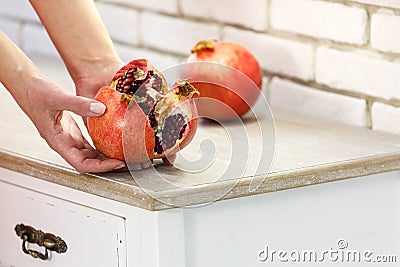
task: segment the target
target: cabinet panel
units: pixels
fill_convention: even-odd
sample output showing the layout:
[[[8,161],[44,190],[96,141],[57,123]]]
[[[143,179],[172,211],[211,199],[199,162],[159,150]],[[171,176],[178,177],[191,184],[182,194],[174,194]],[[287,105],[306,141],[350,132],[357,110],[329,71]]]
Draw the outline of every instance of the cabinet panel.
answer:
[[[219,202],[211,205],[185,210],[186,265],[191,267],[214,266],[240,267],[245,266],[294,266],[298,267],[319,266],[398,266],[400,254],[400,172],[388,173],[301,188],[268,194]],[[328,257],[323,251],[334,251]],[[379,263],[378,260],[386,260],[385,264]],[[318,262],[313,261],[317,256]]]
[[[120,217],[54,197],[0,181],[0,266],[28,267],[45,266],[73,266],[77,267],[100,266],[126,266],[125,235],[125,219]],[[22,251],[22,241],[17,235],[14,229],[17,224],[28,225],[45,233],[51,233],[62,238],[68,246],[67,252],[60,254],[50,251],[48,260],[36,259]],[[45,248],[31,243],[27,248],[44,253]]]

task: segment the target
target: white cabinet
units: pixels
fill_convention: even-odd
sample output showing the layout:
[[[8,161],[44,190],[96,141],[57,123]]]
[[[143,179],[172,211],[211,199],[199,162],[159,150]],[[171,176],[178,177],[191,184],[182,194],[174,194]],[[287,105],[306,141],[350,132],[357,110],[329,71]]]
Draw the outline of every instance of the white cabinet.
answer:
[[[261,261],[258,254],[268,246],[269,251],[315,251],[319,258],[324,250],[332,248],[340,251],[373,251],[372,257],[383,255],[393,255],[396,261],[400,260],[399,224],[400,172],[393,172],[274,193],[234,199],[186,209],[178,208],[160,211],[149,211],[61,186],[25,175],[0,168],[0,267],[36,267],[40,266],[75,267],[105,266],[110,267],[193,267],[201,266],[230,267],[279,265],[283,263],[269,254],[266,261]],[[69,248],[64,254],[51,253],[50,259],[45,261],[33,258],[22,251],[22,240],[15,234],[14,227],[21,223],[61,237]],[[364,266],[366,262],[335,262],[325,258],[322,266]],[[337,243],[342,239],[349,245],[346,249],[340,250]],[[309,266],[312,261],[296,262],[296,266]],[[44,253],[44,248],[31,244],[30,248]],[[396,262],[390,262],[386,266],[395,266]],[[380,266],[377,262],[368,266]]]
[[[278,266],[294,266],[298,267],[319,266],[375,266],[398,266],[400,259],[400,172],[388,173],[301,188],[268,194],[219,202],[199,208],[185,210],[186,267],[207,267]],[[327,255],[323,252],[332,250],[332,254]],[[378,262],[381,258],[387,262]]]
[[[0,181],[0,266],[30,267],[41,266],[73,267],[108,266],[126,266],[125,235],[125,219],[120,217],[90,208],[48,195],[6,183]],[[28,225],[45,233],[50,233],[60,237],[67,243],[67,252],[60,254],[51,251],[48,260],[44,261],[24,253],[22,249],[22,240],[17,235],[14,229],[17,224]],[[26,248],[44,253],[46,248],[30,243]]]

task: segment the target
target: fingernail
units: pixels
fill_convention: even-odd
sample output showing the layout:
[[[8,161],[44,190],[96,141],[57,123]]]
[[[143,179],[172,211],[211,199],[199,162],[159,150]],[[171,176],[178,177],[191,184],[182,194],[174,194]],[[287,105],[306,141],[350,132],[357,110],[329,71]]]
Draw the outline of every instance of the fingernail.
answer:
[[[92,102],[91,104],[90,102],[90,107],[89,107],[91,112],[98,114],[102,114],[104,113],[106,108],[105,105],[99,102]]]
[[[122,164],[120,165],[115,168],[114,169],[114,170],[118,170],[123,168],[127,166],[124,164]]]
[[[142,165],[143,168],[149,168],[151,166],[151,162],[149,161],[147,162],[143,162]]]

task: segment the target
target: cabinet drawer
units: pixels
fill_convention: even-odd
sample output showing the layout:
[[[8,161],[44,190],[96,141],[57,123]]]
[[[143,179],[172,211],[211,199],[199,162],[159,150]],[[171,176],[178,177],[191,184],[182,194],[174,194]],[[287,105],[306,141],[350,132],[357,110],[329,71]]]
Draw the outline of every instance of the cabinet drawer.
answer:
[[[125,235],[125,222],[124,218],[54,197],[0,181],[0,267],[6,267],[10,266],[18,267],[55,266],[59,267],[68,266],[80,267],[99,266],[126,266]],[[45,260],[36,258],[24,253],[22,247],[23,241],[17,235],[14,229],[17,224],[22,224],[30,226],[45,233],[50,233],[62,238],[68,247],[66,252],[59,254],[49,250],[49,259]],[[37,245],[27,243],[26,248],[45,254],[45,248]]]

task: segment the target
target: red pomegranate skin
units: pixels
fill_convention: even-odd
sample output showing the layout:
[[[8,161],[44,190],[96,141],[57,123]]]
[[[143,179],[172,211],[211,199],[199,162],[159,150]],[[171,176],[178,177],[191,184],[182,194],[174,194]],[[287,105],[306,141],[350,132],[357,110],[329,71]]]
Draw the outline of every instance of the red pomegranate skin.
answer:
[[[181,101],[189,101],[187,105],[193,118],[187,122],[187,129],[184,133],[182,139],[178,140],[174,146],[160,154],[154,153],[155,141],[154,133],[149,123],[148,118],[135,101],[131,101],[129,105],[126,101],[121,101],[121,93],[109,87],[102,87],[94,99],[101,102],[106,106],[106,111],[102,116],[94,118],[88,118],[87,126],[94,145],[98,150],[108,157],[126,161],[129,160],[129,163],[137,163],[146,162],[153,159],[165,158],[176,153],[181,149],[188,145],[195,135],[198,123],[196,107],[192,99],[193,96],[186,97],[182,95]],[[170,95],[174,93],[174,87],[169,91]]]
[[[99,151],[108,157],[126,161],[128,163],[142,163],[157,158],[164,159],[168,156],[176,153],[190,142],[194,137],[197,127],[197,111],[192,99],[197,97],[200,93],[186,80],[178,80],[169,90],[164,76],[146,59],[137,59],[130,62],[119,70],[115,75],[111,85],[101,88],[95,98],[106,106],[106,111],[102,116],[95,118],[88,118],[87,126],[94,145]],[[165,129],[163,124],[155,124],[152,130],[152,123],[163,123],[168,116],[176,116],[171,111],[180,112],[185,119],[186,126],[181,129],[185,129],[172,146],[168,145],[168,149],[159,151],[163,141],[170,142],[177,130],[172,128],[170,122]],[[142,101],[142,97],[147,97],[149,102],[140,102],[141,106],[136,102],[136,98],[132,94],[140,88],[146,88],[146,92],[141,91],[138,100]],[[152,107],[142,103],[156,103],[152,108],[154,114],[145,114],[143,110],[147,110]],[[154,75],[162,80],[161,84],[150,80]],[[150,87],[141,87],[145,81],[149,81]],[[166,140],[159,137],[165,135]]]
[[[100,117],[92,118],[88,118],[87,125],[89,133],[96,148],[108,157],[121,160],[125,160],[124,151],[123,138],[129,138],[125,142],[126,153],[131,162],[146,162],[153,157],[153,151],[155,143],[153,132],[145,114],[135,102],[132,102],[128,112],[128,104],[125,100],[121,102],[121,93],[107,86],[100,89],[95,98],[98,101],[102,102],[106,107],[105,113]],[[125,123],[125,119],[129,120],[128,124]]]
[[[148,71],[151,70],[155,70],[154,66],[146,59],[136,59],[131,61],[120,69],[117,72],[114,76],[112,81],[114,81],[122,77],[128,69],[135,68],[139,68],[145,72],[147,74]]]
[[[260,94],[260,90],[254,90],[255,86],[253,86],[249,89],[248,82],[243,82],[243,78],[238,79],[232,75],[222,75],[218,73],[218,68],[216,71],[212,70],[207,71],[201,70],[199,74],[197,68],[190,72],[185,72],[185,76],[192,78],[191,84],[201,93],[201,100],[196,103],[199,115],[205,117],[221,120],[229,120],[235,118],[236,115],[216,102],[212,103],[203,101],[202,105],[202,98],[211,98],[221,101],[233,109],[238,116],[244,115],[256,102]],[[259,64],[256,58],[245,48],[237,44],[226,42],[221,42],[211,43],[212,48],[203,46],[200,42],[193,50],[191,55],[186,59],[188,63],[203,61],[223,64],[231,67],[241,72],[253,81],[257,88],[261,90],[262,82],[262,72]],[[217,81],[224,86],[203,82],[196,82],[196,80],[200,81],[208,80]]]

